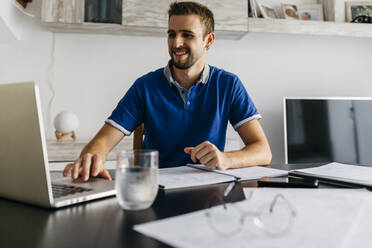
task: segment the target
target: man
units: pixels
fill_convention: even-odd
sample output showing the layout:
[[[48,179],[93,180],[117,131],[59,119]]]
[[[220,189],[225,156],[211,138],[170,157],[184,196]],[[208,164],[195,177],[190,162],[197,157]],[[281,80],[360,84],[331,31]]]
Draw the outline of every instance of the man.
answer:
[[[99,176],[111,180],[110,176],[103,164],[108,153],[125,135],[129,135],[139,124],[144,123],[145,133],[144,148],[159,150],[159,167],[167,167],[184,165],[188,163],[201,163],[208,167],[215,167],[222,170],[232,168],[269,164],[271,160],[271,153],[269,145],[258,120],[260,116],[238,77],[233,74],[209,65],[205,63],[206,52],[212,45],[215,39],[213,14],[209,9],[200,4],[192,2],[178,2],[171,4],[169,11],[168,38],[168,50],[171,58],[167,66],[143,76],[136,81],[121,100],[98,134],[89,142],[75,162],[67,165],[63,173],[66,177],[71,170],[72,178],[76,179],[80,175],[84,180],[88,180],[89,176]],[[228,121],[234,126],[245,144],[244,148],[238,151],[230,152],[221,152],[224,148]]]

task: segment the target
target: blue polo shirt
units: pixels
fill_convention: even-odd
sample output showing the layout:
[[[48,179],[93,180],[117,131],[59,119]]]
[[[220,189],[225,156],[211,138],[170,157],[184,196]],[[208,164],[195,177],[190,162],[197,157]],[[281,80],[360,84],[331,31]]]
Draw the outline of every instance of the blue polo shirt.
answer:
[[[229,121],[235,129],[250,121],[261,117],[239,78],[233,74],[206,64],[199,82],[187,90],[181,87],[173,78],[170,71],[170,64],[164,68],[151,72],[137,79],[118,104],[106,122],[121,131],[126,135],[130,135],[137,126],[144,122],[145,136],[143,144],[143,149],[155,149],[159,151],[159,168],[179,166],[189,163],[193,163],[189,155],[184,153],[184,147],[193,147],[207,140],[223,151],[225,144],[227,126]]]

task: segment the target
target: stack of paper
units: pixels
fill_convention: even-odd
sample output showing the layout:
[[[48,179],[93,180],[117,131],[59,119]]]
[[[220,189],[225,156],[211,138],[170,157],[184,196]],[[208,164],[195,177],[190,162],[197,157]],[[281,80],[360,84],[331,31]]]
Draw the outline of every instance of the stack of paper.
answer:
[[[286,171],[258,166],[236,169],[231,169],[223,171],[208,169],[202,165],[188,165],[179,167],[160,169],[159,172],[159,184],[162,188],[169,189],[207,185],[238,180],[252,180],[259,179],[265,177],[285,176],[289,173]]]
[[[331,180],[341,182],[345,182],[359,185],[364,186],[372,186],[372,167],[360,166],[344,164],[333,162],[335,163],[330,163],[322,166],[311,168],[297,170],[293,170],[288,174],[298,176],[309,176],[325,180]]]

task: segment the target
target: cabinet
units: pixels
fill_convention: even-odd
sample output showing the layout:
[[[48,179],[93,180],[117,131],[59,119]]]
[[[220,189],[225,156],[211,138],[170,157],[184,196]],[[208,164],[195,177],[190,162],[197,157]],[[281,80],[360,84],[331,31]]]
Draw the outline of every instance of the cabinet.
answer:
[[[166,36],[169,4],[175,0],[160,0],[156,1],[150,0],[70,0],[43,0],[42,5],[42,23],[50,30],[56,32],[100,33],[109,34],[143,35],[150,36]],[[218,38],[227,39],[238,39],[245,35],[248,31],[248,2],[245,0],[199,0],[199,2],[209,7],[213,12],[215,16],[215,30]],[[87,6],[93,1],[102,3],[107,2],[114,2],[105,9],[115,8],[116,11],[119,5],[121,13],[121,22],[109,21],[89,21],[91,15]]]

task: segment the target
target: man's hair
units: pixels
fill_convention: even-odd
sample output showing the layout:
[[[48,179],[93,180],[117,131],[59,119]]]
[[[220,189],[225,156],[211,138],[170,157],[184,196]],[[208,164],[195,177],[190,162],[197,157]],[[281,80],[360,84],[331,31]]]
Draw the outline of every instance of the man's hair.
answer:
[[[199,16],[200,18],[201,23],[204,24],[205,29],[204,32],[204,37],[208,34],[212,32],[214,32],[214,18],[213,14],[211,10],[205,6],[196,2],[187,1],[183,2],[175,2],[171,4],[169,9],[168,11],[169,19],[174,15],[189,15],[194,14]]]

